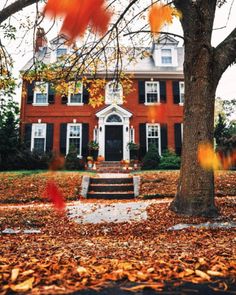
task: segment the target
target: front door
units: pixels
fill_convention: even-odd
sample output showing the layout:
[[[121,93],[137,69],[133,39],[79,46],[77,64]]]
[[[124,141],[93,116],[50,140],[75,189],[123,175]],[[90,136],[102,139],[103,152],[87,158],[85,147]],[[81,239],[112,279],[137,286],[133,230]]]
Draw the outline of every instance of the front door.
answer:
[[[108,161],[119,161],[123,159],[123,126],[105,126],[105,160]]]

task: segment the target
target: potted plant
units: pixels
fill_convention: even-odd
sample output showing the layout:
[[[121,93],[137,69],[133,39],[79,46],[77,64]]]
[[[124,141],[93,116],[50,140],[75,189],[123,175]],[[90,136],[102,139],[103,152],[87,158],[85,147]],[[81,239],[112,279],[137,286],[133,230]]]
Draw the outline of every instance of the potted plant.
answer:
[[[130,151],[130,159],[138,159],[139,144],[137,144],[133,142],[129,142],[127,145],[127,146]]]
[[[94,142],[93,140],[89,142],[88,144],[89,154],[94,158],[92,159],[96,160],[98,156],[99,145],[95,140]]]

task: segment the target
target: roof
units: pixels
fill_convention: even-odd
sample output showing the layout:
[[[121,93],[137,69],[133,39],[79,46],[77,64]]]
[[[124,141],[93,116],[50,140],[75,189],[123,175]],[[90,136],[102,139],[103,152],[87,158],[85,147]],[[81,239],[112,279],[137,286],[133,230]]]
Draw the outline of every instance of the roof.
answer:
[[[183,78],[184,47],[177,47],[178,42],[172,37],[168,36],[162,36],[158,44],[171,44],[176,46],[177,50],[178,66],[175,67],[171,66],[155,66],[152,54],[153,50],[155,50],[155,43],[152,47],[146,47],[132,48],[135,58],[130,59],[131,53],[131,47],[129,50],[128,46],[125,51],[127,52],[122,59],[122,69],[125,73],[132,74],[136,77],[141,78],[157,76],[163,78]],[[36,53],[34,58],[30,59],[22,69],[22,72],[29,70],[33,65],[33,61],[36,60],[42,62],[46,64],[50,64],[52,59],[53,49],[48,47]],[[101,64],[96,73],[97,76],[112,75],[114,71],[116,65],[116,61],[113,61],[107,69]],[[59,36],[55,38],[49,43],[56,43],[63,44],[59,40],[63,39],[63,36]],[[114,52],[114,48],[111,47],[107,49],[108,53],[110,50]],[[84,74],[88,76],[88,74]]]

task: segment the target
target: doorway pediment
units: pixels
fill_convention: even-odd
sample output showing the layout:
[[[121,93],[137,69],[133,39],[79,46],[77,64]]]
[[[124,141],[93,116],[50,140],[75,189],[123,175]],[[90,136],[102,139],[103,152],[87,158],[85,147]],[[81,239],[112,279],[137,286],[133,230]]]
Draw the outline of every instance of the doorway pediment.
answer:
[[[96,113],[96,116],[99,118],[104,118],[108,116],[108,115],[114,113],[112,114],[117,114],[123,118],[130,118],[133,114],[127,110],[117,105],[113,104],[108,106]]]

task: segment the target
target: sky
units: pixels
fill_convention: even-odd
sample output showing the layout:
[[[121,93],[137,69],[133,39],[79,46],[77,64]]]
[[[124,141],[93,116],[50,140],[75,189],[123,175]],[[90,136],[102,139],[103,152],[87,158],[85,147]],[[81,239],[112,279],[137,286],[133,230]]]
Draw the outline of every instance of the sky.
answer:
[[[21,28],[21,30],[17,31],[16,37],[17,37],[16,41],[7,43],[7,47],[13,58],[15,62],[14,65],[14,73],[17,77],[19,75],[19,71],[32,56],[32,49],[33,47],[32,42],[32,38],[33,34],[32,30],[27,32],[27,28]],[[236,1],[230,0],[219,9],[217,9],[216,14],[213,33],[212,38],[212,45],[217,46],[235,27],[236,21]],[[223,99],[231,99],[236,98],[236,65],[232,65],[234,66],[229,67],[223,75],[219,83],[216,94],[217,97],[221,97]],[[35,11],[33,6],[23,9],[23,12],[18,16],[11,19],[12,23],[19,23],[21,18],[24,19],[28,16],[32,16],[28,18],[33,20],[32,14],[34,17]],[[168,28],[169,32],[174,32],[182,35],[182,30],[179,21],[176,20],[171,27]],[[48,37],[49,40],[55,37],[60,29],[60,22],[57,22],[54,28],[50,33]],[[44,24],[46,29],[51,25],[48,19]],[[20,89],[18,89],[16,98],[19,102],[20,94]],[[25,35],[23,42],[22,40],[22,36]],[[236,116],[236,109],[235,111],[235,118]],[[2,5],[0,4],[0,10]]]

